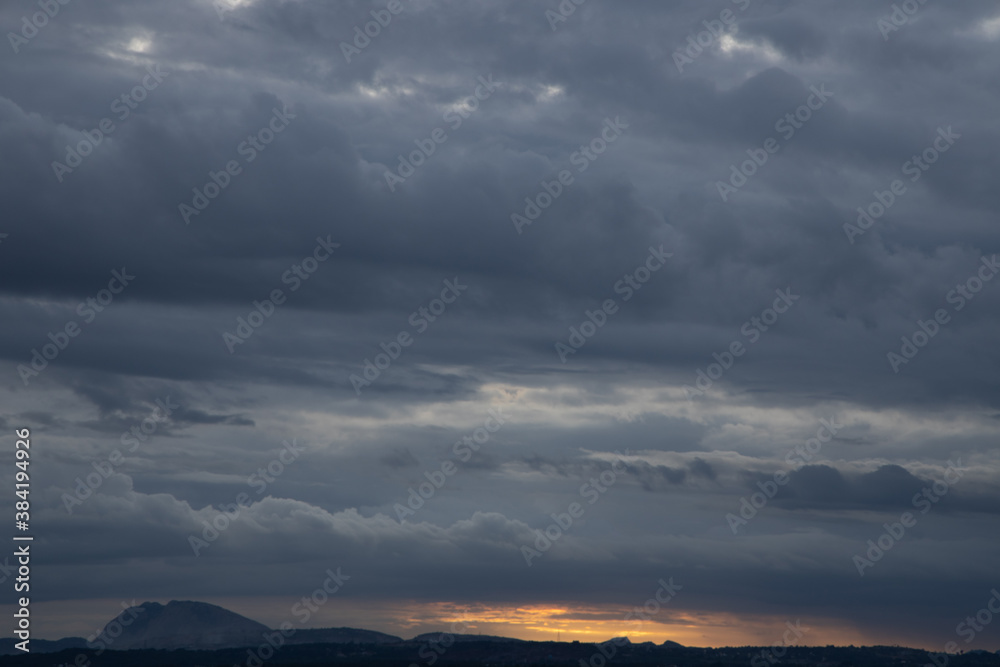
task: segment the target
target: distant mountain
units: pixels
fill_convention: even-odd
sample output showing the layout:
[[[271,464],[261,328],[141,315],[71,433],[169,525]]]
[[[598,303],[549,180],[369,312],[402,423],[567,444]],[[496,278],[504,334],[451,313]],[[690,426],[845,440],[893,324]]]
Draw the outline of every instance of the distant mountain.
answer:
[[[627,645],[631,644],[630,639],[626,636],[622,636],[620,637],[616,637],[601,643],[605,645],[610,644],[618,646],[621,645]]]
[[[231,648],[261,644],[263,634],[271,631],[267,626],[218,606],[201,602],[187,601],[172,601],[165,605],[153,602],[145,602],[133,611],[129,608],[118,618],[129,618],[135,616],[130,625],[124,626],[121,635],[108,644],[108,648],[116,650],[145,649],[210,649]],[[116,632],[120,623],[112,621],[104,630],[114,625]]]
[[[406,641],[386,633],[350,628],[299,629],[281,645],[280,663],[316,667],[335,664],[341,667],[388,667],[425,661],[444,667],[467,667],[471,665],[547,665],[551,667],[576,667],[582,663],[595,664],[596,651],[613,656],[605,662],[636,667],[745,667],[759,659],[766,647],[688,648],[671,641],[631,643],[626,636],[599,643],[531,641],[485,635],[454,635],[448,646],[425,655],[425,643],[439,640],[442,633],[425,633]],[[264,642],[262,634],[275,632],[262,624],[215,605],[198,602],[173,601],[165,605],[147,602],[118,618],[136,617],[99,657],[83,638],[72,637],[54,641],[31,639],[30,655],[14,649],[14,639],[0,639],[3,663],[19,667],[50,667],[54,664],[79,665],[82,656],[94,667],[195,667],[207,665],[246,664],[248,648],[258,647]],[[783,660],[784,664],[865,667],[922,667],[933,661],[926,651],[902,647],[828,647],[789,646]],[[997,654],[978,650],[947,656],[948,667],[998,667]],[[118,623],[106,627],[117,635]]]
[[[524,642],[524,640],[512,638],[488,635],[460,634],[451,634],[454,642],[499,642],[503,643]],[[410,642],[418,643],[431,642],[435,642],[440,639],[442,634],[448,634],[450,633],[432,632],[415,636]]]
[[[100,648],[102,643],[110,650],[120,651],[144,649],[163,650],[214,650],[257,646],[265,642],[263,635],[275,632],[265,625],[216,605],[193,601],[171,601],[165,605],[149,601],[127,609],[104,627],[104,637],[114,637],[113,641],[96,640],[89,648]],[[284,638],[285,644],[390,644],[403,642],[399,637],[376,631],[341,627],[320,629],[297,629],[292,636]],[[88,649],[88,642],[81,637],[70,637],[55,641],[31,639],[30,648],[32,653],[53,653],[69,649]],[[24,655],[14,646],[18,639],[0,638],[0,655]],[[121,623],[119,619],[131,620],[130,624]]]
[[[218,606],[200,602],[184,601],[172,601],[165,605],[148,602],[140,605],[135,620],[108,648],[116,650],[145,649],[175,649],[204,650],[255,646],[264,642],[263,636],[275,632],[262,624]],[[321,629],[299,629],[284,641],[288,644],[330,643],[347,644],[380,644],[401,642],[402,638],[375,631],[342,627]],[[132,616],[127,609],[123,617]]]
[[[277,632],[258,622],[218,606],[197,601],[171,601],[165,605],[151,601],[128,609],[105,626],[103,635],[114,640],[96,640],[91,649],[99,648],[102,644],[113,652],[138,650],[149,651],[214,651],[258,646],[265,642],[264,635]],[[338,645],[344,647],[333,651],[373,650],[377,647],[397,647],[406,655],[413,650],[413,645],[439,641],[443,632],[424,633],[405,641],[399,637],[376,631],[341,627],[320,629],[297,629],[293,635],[284,638],[284,644],[301,646],[312,645]],[[490,651],[491,645],[502,651],[515,650],[533,651],[549,645],[566,646],[570,644],[535,642],[499,636],[472,634],[451,634],[451,643],[463,645],[474,653],[479,650]],[[69,650],[88,649],[87,641],[77,636],[54,641],[31,639],[31,652],[46,654]],[[623,647],[656,647],[650,641],[634,646],[625,636],[602,643]],[[24,654],[13,647],[16,639],[0,639],[0,655]],[[668,641],[661,644],[663,648],[684,648],[679,644]],[[360,649],[348,649],[346,645],[365,645]],[[121,620],[130,620],[128,626]]]
[[[284,641],[289,644],[332,643],[359,644],[390,644],[404,641],[399,637],[375,631],[349,628],[327,628],[325,629],[300,629]]]
[[[87,644],[86,640],[81,637],[70,637],[56,640],[31,639],[29,644],[32,652],[43,653],[52,653],[68,649],[76,649],[85,648]],[[15,644],[21,640],[13,638],[0,638],[0,655],[22,655],[25,653],[15,648]]]

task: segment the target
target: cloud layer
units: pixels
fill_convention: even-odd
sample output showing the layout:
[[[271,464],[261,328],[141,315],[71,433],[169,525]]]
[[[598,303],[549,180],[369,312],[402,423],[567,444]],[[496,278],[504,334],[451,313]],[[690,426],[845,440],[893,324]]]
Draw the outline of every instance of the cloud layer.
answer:
[[[354,577],[343,591],[344,616],[374,604],[567,605],[612,610],[643,603],[662,576],[684,583],[658,639],[707,617],[811,619],[831,637],[940,648],[996,585],[998,491],[997,266],[997,24],[996,3],[925,4],[909,14],[859,0],[794,3],[776,0],[521,3],[510,0],[363,2],[187,0],[165,4],[68,4],[35,28],[36,4],[0,8],[10,47],[0,64],[0,191],[7,206],[0,247],[0,356],[5,428],[33,432],[33,519],[40,543],[35,600],[261,598],[309,592],[327,566],[341,566]],[[856,562],[905,511],[916,523],[861,575]],[[583,511],[529,566],[522,551],[574,503]],[[969,648],[1000,648],[979,637]],[[703,641],[727,643],[721,630]]]

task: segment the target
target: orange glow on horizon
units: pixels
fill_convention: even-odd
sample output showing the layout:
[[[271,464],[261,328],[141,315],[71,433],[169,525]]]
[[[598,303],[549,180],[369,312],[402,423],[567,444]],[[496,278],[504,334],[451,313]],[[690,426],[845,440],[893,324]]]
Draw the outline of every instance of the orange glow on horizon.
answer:
[[[507,605],[466,605],[450,603],[411,603],[399,610],[396,634],[406,635],[408,629],[414,635],[426,632],[449,632],[494,635],[537,641],[553,641],[560,635],[564,641],[599,642],[626,635],[635,643],[649,641],[659,644],[665,641],[673,641],[688,646],[714,647],[755,645],[764,646],[780,643],[787,628],[786,621],[794,624],[797,619],[757,616],[748,618],[726,613],[694,613],[666,606],[644,619],[633,613],[630,621],[625,618],[635,609],[612,606],[583,606],[572,604]],[[803,619],[801,625],[805,632],[795,643],[802,645],[854,645],[883,643],[841,623],[819,619]]]
[[[646,619],[625,620],[632,607],[562,603],[519,605],[405,601],[343,600],[322,606],[306,625],[299,625],[289,611],[300,598],[276,597],[203,599],[274,628],[289,620],[297,628],[349,627],[379,631],[409,639],[424,633],[484,634],[538,641],[600,642],[626,635],[635,643],[672,641],[691,647],[768,646],[781,643],[788,622],[795,623],[799,618],[690,611],[668,604]],[[121,610],[121,600],[74,600],[35,603],[33,613],[38,623],[38,636],[52,639],[93,634]],[[896,644],[939,651],[942,646],[925,637],[891,637],[874,635],[843,620],[801,617],[803,635],[792,643],[799,645],[848,645],[863,646]]]

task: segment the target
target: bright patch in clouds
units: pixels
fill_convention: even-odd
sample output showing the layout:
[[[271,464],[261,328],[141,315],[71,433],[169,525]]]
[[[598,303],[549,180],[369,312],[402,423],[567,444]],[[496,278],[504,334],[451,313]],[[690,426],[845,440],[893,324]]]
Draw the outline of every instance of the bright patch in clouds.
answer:
[[[743,52],[772,63],[778,63],[783,59],[780,53],[773,46],[766,42],[759,43],[748,41],[741,41],[731,34],[726,34],[721,37],[720,42],[720,47],[723,52],[728,55],[734,55],[738,52]]]
[[[1000,16],[999,16],[982,21],[978,25],[978,31],[982,34],[986,36],[989,40],[994,41],[1000,38]]]
[[[152,40],[146,37],[134,37],[128,44],[126,48],[130,51],[140,53],[144,53],[148,52],[152,44]]]

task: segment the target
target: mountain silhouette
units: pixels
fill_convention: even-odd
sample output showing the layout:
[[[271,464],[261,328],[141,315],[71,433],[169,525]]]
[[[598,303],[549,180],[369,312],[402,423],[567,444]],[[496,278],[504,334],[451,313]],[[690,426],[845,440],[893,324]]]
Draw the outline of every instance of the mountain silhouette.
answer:
[[[276,632],[263,624],[216,605],[193,601],[172,601],[164,605],[154,602],[146,602],[134,608],[129,608],[105,626],[102,641],[107,648],[115,650],[150,649],[174,649],[207,650],[253,646],[264,642],[264,636]],[[297,629],[293,635],[282,638],[285,644],[325,643],[390,643],[403,641],[398,637],[374,631],[349,628],[328,628],[324,629]],[[131,624],[125,625],[124,620],[131,620]]]
[[[293,644],[328,643],[370,644],[390,644],[404,641],[399,637],[376,631],[342,627],[340,628],[310,629],[299,629],[290,637],[286,638],[286,643]]]
[[[72,637],[52,641],[31,638],[31,655],[15,649],[15,638],[0,639],[0,655],[16,656],[18,667],[50,667],[54,664],[69,665],[90,664],[94,667],[194,667],[206,665],[263,664],[265,648],[270,656],[280,650],[280,663],[319,667],[335,663],[344,667],[417,664],[462,667],[473,665],[549,665],[553,667],[576,667],[581,664],[616,664],[646,667],[673,665],[680,667],[747,667],[774,647],[742,647],[708,648],[686,647],[672,641],[632,643],[626,636],[596,643],[533,641],[483,635],[464,635],[439,632],[422,634],[408,640],[376,631],[348,628],[296,629],[273,649],[264,643],[266,634],[274,638],[280,632],[214,604],[190,601],[172,601],[165,605],[151,602],[129,608],[106,625],[102,636],[89,645],[82,638]],[[932,655],[923,650],[903,647],[837,647],[787,646],[786,664],[813,665],[849,665],[853,667],[920,667],[932,662]],[[996,667],[997,655],[984,650],[948,655],[948,667]]]
[[[439,641],[442,634],[451,634],[455,642],[522,642],[526,640],[491,635],[469,634],[459,634],[435,632],[431,632],[418,635],[408,641],[419,643]]]
[[[239,647],[259,643],[264,634],[271,631],[267,626],[215,605],[192,601],[172,601],[165,605],[154,602],[146,602],[135,608],[129,608],[105,626],[103,633],[107,647],[116,650],[145,649],[211,649]],[[132,620],[128,626],[118,619]],[[116,637],[119,627],[122,633]]]

